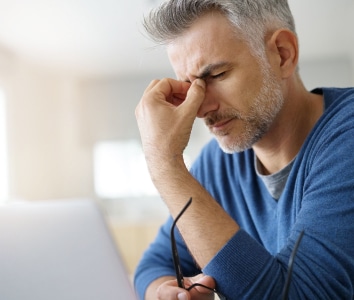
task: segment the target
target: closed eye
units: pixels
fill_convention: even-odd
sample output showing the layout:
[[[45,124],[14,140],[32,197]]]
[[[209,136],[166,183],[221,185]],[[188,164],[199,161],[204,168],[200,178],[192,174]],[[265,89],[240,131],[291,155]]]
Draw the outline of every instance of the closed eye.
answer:
[[[222,72],[215,75],[212,75],[211,78],[213,79],[217,79],[223,77],[226,73],[227,72]]]

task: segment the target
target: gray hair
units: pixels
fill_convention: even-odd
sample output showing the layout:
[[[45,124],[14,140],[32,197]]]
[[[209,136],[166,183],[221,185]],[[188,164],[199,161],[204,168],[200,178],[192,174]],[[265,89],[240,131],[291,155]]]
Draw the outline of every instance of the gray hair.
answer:
[[[264,58],[264,39],[266,34],[271,31],[281,28],[287,28],[296,34],[294,20],[288,4],[288,0],[169,0],[164,2],[150,13],[144,20],[143,24],[147,32],[153,40],[159,44],[167,44],[182,34],[200,17],[209,12],[219,12],[223,14],[235,28],[235,33],[241,35],[240,37],[250,46],[252,53],[257,57]]]

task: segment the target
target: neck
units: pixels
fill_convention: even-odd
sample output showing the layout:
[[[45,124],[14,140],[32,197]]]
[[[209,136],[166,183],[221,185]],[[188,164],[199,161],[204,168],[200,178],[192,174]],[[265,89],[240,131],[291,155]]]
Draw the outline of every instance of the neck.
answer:
[[[289,164],[297,154],[301,148],[305,140],[313,128],[323,112],[323,96],[312,94],[305,89],[300,79],[296,76],[291,84],[287,88],[287,93],[284,97],[284,106],[270,129],[262,139],[253,146],[253,148],[262,166],[264,174],[272,174],[279,171]]]

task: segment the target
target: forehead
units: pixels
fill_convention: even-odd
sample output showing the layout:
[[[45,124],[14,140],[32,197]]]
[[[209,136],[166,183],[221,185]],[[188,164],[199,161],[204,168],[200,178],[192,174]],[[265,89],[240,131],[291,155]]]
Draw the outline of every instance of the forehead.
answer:
[[[237,31],[231,25],[227,18],[221,14],[213,12],[203,16],[193,23],[191,27],[180,36],[167,45],[167,52],[173,68],[178,78],[182,80],[184,76],[194,75],[195,77],[201,69],[210,64],[217,64],[221,62],[231,62],[241,55],[243,55],[245,51],[249,53],[249,49],[245,42],[237,35]]]

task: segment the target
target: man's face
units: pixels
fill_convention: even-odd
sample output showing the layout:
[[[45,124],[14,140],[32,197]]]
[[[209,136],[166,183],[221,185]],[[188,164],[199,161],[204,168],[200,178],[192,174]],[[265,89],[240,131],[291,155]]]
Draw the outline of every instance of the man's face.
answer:
[[[261,63],[251,54],[248,44],[237,38],[227,19],[219,14],[208,14],[201,18],[181,36],[168,45],[167,50],[171,63],[179,80],[191,82],[197,78],[203,78],[206,83],[206,94],[203,103],[199,109],[197,116],[203,118],[211,133],[214,134],[223,150],[230,153],[246,150],[261,139],[271,126],[283,103],[282,91],[279,82],[266,60]]]

